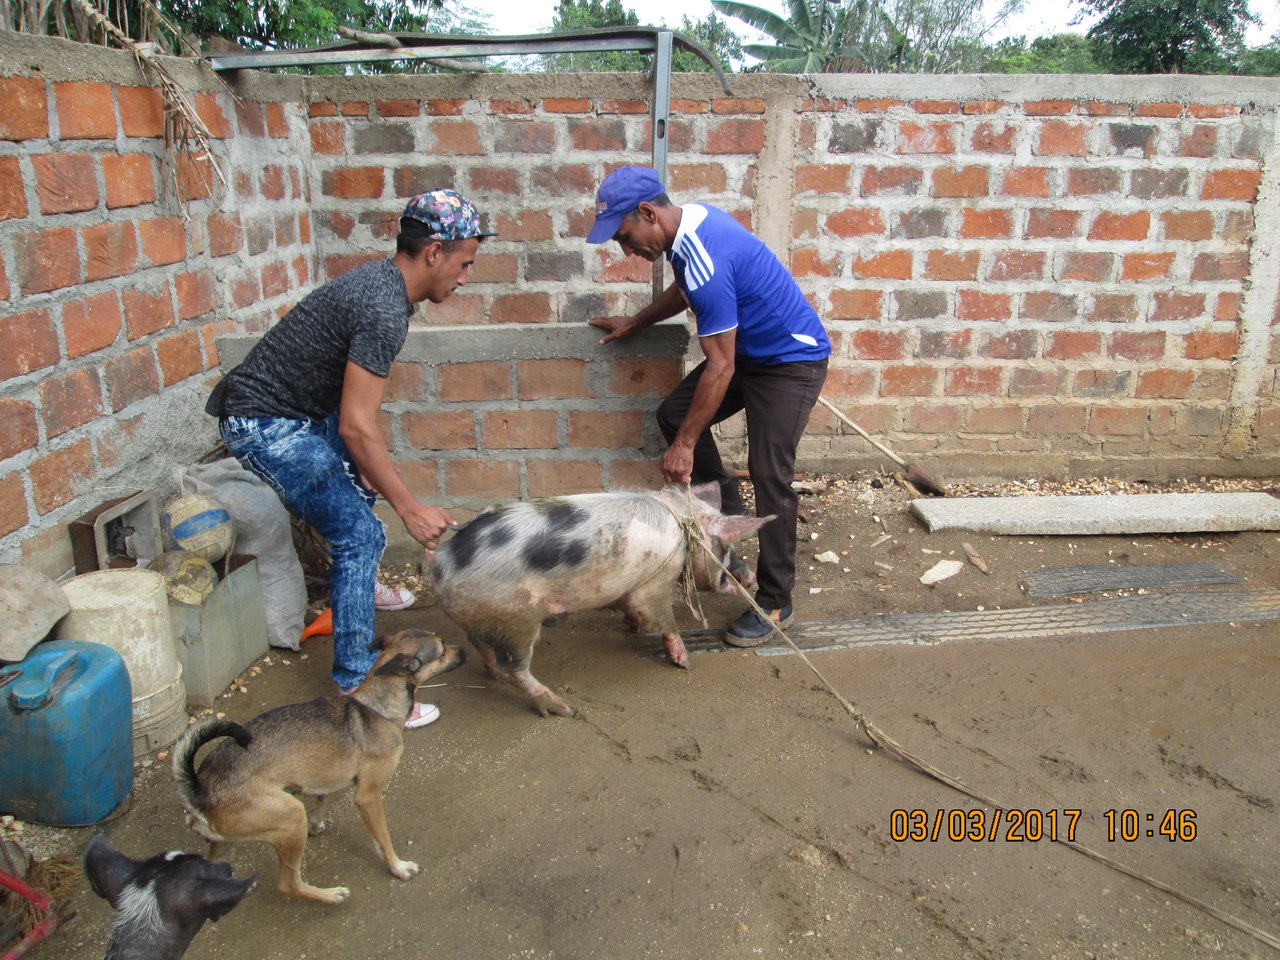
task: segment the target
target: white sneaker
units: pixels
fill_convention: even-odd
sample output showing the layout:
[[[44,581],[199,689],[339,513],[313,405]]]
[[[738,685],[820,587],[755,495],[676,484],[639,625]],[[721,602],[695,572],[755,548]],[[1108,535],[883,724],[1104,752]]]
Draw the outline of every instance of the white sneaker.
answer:
[[[374,601],[375,609],[381,611],[397,611],[411,607],[416,601],[416,597],[409,590],[399,587],[392,587],[375,580],[374,595]]]
[[[404,725],[405,729],[416,729],[428,725],[440,717],[440,709],[432,704],[415,702],[413,710]]]

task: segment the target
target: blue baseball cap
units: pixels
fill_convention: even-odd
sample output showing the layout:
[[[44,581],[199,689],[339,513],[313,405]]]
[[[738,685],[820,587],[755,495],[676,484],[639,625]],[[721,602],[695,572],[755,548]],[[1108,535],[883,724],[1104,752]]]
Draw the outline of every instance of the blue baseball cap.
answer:
[[[616,169],[606,177],[599,187],[595,212],[595,222],[586,239],[588,243],[599,244],[611,239],[626,215],[637,208],[640,203],[652,200],[666,191],[656,171],[650,167],[627,166]]]
[[[480,214],[474,205],[463,195],[448,189],[436,189],[413,197],[408,203],[400,220],[400,231],[404,236],[434,240],[462,240],[477,237],[497,236],[496,232],[485,232],[480,229]]]

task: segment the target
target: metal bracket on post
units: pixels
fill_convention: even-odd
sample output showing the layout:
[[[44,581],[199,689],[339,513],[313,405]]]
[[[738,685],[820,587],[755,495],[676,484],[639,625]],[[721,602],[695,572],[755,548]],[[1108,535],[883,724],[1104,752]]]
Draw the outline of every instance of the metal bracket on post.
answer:
[[[661,30],[655,34],[656,46],[653,67],[654,84],[651,113],[652,121],[652,165],[665,189],[666,188],[672,63],[673,59],[673,35],[671,31]],[[652,294],[655,301],[664,289],[664,259],[660,258],[653,264],[652,283]]]

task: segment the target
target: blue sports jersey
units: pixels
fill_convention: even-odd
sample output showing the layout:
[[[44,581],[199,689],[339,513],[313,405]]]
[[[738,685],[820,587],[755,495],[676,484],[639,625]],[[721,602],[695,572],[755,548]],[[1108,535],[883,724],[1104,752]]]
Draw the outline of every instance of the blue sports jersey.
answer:
[[[790,274],[766,245],[726,212],[707,205],[695,203],[681,205],[681,224],[667,257],[673,268],[678,285],[695,313],[698,337],[709,336],[736,329],[736,355],[752,362],[765,364],[822,360],[830,356],[830,342],[816,313],[804,297]]]

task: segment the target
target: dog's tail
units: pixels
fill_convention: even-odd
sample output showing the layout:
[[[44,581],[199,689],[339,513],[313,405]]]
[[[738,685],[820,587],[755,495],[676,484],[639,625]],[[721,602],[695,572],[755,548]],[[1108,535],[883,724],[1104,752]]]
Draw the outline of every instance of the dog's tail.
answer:
[[[230,720],[208,717],[190,726],[174,746],[172,752],[172,772],[184,803],[190,811],[198,811],[199,784],[194,762],[196,754],[205,743],[226,736],[233,737],[241,748],[247,748],[251,741],[250,735],[244,727]]]

